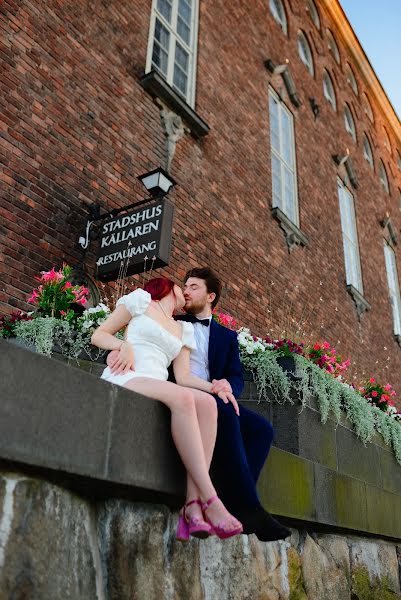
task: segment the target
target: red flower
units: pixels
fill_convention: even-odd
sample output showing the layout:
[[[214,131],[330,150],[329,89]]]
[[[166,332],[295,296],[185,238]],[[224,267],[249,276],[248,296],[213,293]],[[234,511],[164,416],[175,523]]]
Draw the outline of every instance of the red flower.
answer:
[[[372,397],[376,397],[378,396],[378,392],[376,391],[372,391],[371,394]]]
[[[317,343],[313,346],[314,351],[315,350],[319,350],[321,349],[321,345]]]

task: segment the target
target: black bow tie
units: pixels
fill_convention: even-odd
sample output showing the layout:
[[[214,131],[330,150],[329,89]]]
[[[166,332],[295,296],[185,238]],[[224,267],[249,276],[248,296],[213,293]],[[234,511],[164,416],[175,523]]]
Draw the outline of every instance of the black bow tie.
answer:
[[[211,324],[209,319],[198,319],[195,315],[191,314],[187,313],[189,314],[181,315],[177,316],[177,320],[180,320],[193,323],[199,323],[207,327]]]

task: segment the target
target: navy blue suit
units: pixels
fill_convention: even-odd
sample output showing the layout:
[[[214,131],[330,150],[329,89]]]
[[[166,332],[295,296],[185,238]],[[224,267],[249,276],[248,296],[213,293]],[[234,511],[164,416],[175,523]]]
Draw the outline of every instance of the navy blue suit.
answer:
[[[236,516],[240,517],[245,510],[261,506],[256,489],[256,483],[271,446],[274,434],[272,425],[264,418],[240,404],[240,415],[237,416],[231,403],[226,404],[216,395],[218,410],[218,430],[212,465],[213,482],[220,497],[228,509]],[[210,325],[209,352],[208,352],[210,379],[228,379],[234,395],[238,399],[244,386],[238,343],[236,333],[220,325],[212,318]]]

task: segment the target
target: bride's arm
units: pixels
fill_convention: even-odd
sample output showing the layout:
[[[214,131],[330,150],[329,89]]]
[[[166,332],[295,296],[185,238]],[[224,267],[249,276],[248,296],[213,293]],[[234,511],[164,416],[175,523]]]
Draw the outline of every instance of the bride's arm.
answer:
[[[173,360],[173,368],[175,379],[178,385],[195,388],[204,391],[211,393],[213,385],[209,382],[200,378],[190,373],[190,349],[184,346],[177,357]]]
[[[212,394],[213,384],[195,375],[191,374],[190,369],[190,349],[184,346],[178,356],[174,359],[173,364],[174,375],[176,380],[176,383],[181,386],[190,387],[210,393]],[[215,395],[222,399],[224,403],[232,403],[236,414],[239,415],[239,407],[237,401],[232,393],[225,391],[221,391]]]
[[[123,373],[134,369],[134,352],[132,347],[127,341],[118,339],[114,336],[117,332],[128,324],[132,317],[130,313],[123,305],[119,305],[112,313],[93,333],[91,339],[92,344],[102,349],[109,350],[116,350],[120,352],[117,360],[111,367],[113,373]]]

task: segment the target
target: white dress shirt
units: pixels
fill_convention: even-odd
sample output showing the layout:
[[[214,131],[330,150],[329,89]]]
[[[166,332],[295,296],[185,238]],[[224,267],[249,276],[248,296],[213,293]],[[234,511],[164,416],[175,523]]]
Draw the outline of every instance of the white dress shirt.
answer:
[[[192,374],[197,376],[206,381],[210,381],[209,362],[208,357],[210,330],[210,323],[208,327],[199,323],[193,323],[197,349],[190,352],[190,370]],[[212,318],[211,315],[209,318],[209,324]]]

